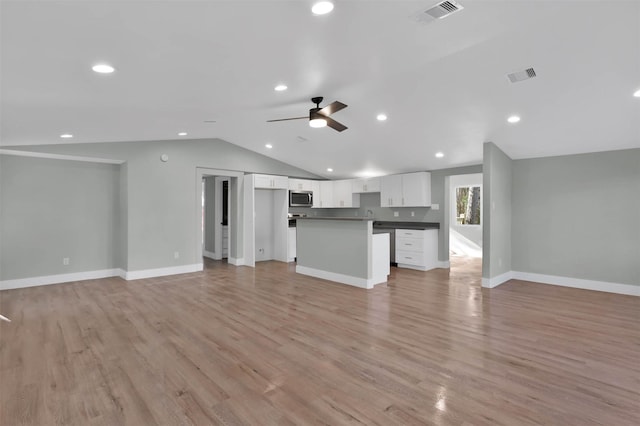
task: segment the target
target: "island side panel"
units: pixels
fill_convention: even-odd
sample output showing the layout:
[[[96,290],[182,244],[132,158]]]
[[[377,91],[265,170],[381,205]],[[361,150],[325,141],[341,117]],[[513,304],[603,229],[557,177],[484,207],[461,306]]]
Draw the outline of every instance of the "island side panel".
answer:
[[[368,222],[364,221],[316,220],[299,220],[297,224],[297,266],[346,276],[365,281],[369,278],[369,264],[368,259],[369,253]]]

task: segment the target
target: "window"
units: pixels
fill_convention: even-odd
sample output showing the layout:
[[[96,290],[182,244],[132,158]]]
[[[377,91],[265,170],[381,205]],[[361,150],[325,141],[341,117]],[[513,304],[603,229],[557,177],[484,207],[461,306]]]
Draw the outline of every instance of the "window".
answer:
[[[456,225],[481,225],[481,186],[464,186],[456,188]]]

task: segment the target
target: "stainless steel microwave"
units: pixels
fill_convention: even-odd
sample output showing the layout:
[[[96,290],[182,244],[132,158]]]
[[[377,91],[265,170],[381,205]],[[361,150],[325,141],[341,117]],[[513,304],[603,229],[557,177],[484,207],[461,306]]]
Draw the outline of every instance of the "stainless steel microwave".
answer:
[[[312,207],[313,203],[313,195],[312,191],[289,191],[289,207]]]

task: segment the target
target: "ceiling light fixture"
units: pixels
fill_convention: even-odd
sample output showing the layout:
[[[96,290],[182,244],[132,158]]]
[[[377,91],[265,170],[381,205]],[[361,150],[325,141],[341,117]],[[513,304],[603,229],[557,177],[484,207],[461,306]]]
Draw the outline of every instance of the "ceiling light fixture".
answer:
[[[187,134],[187,132],[182,132],[178,133],[178,136],[186,136]]]
[[[519,122],[522,119],[518,116],[515,115],[508,117],[507,121],[510,123],[514,124]]]
[[[66,134],[62,134],[61,133],[60,138],[73,138],[73,135],[68,133],[64,133]]]
[[[309,121],[309,126],[313,128],[319,128],[326,127],[327,125],[327,120],[323,118],[318,118],[320,117],[316,116]]]
[[[331,168],[327,168],[327,172],[333,172],[333,169]]]
[[[442,158],[444,157],[444,153],[440,152],[437,152],[435,155],[436,158]]]
[[[92,67],[93,71],[97,73],[106,74],[113,73],[115,70],[115,68],[107,64],[97,64]]]
[[[635,97],[636,97],[640,98],[640,89],[636,91],[635,91],[633,95]]]
[[[270,144],[265,144],[265,146],[267,149],[271,149],[274,147]]]
[[[315,3],[312,7],[312,13],[316,15],[323,15],[329,13],[333,10],[334,6],[332,2],[330,1],[322,1]]]
[[[378,121],[386,121],[387,119],[387,115],[382,113],[380,114],[378,114],[376,118],[377,118]]]
[[[284,91],[288,89],[288,87],[287,86],[283,84],[280,84],[274,87],[275,92],[276,91]]]

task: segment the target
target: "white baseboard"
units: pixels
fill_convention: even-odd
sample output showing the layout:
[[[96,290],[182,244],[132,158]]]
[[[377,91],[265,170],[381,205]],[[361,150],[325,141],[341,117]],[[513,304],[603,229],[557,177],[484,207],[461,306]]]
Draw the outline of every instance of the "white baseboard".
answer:
[[[227,260],[229,264],[237,266],[241,266],[245,265],[245,261],[244,258],[238,258],[228,257]]]
[[[131,271],[127,271],[125,274],[125,280],[134,280],[179,274],[203,271],[203,263],[197,263],[197,264],[185,265],[178,266],[145,270]]]
[[[640,286],[634,285],[608,282],[566,277],[523,272],[511,271],[512,278],[525,281],[529,281],[559,286],[606,292],[620,294],[636,296],[640,296]]]
[[[483,277],[482,280],[482,287],[489,288],[494,288],[508,281],[513,278],[513,271],[509,271],[492,278],[487,279]]]
[[[52,275],[0,281],[0,290],[4,290],[22,288],[79,281],[105,278],[124,275],[124,271],[116,268],[114,269],[98,270],[73,273]]]
[[[387,276],[368,279],[343,274],[326,271],[308,267],[296,265],[296,272],[301,274],[349,285],[367,289],[371,289],[377,284],[387,282]]]
[[[203,253],[203,257],[206,257],[210,259],[215,260],[220,260],[218,259],[217,259],[215,253],[213,252],[208,251],[204,250]]]
[[[437,265],[436,267],[439,268],[450,269],[450,261],[442,261],[438,260]]]

